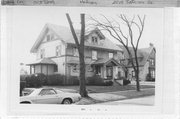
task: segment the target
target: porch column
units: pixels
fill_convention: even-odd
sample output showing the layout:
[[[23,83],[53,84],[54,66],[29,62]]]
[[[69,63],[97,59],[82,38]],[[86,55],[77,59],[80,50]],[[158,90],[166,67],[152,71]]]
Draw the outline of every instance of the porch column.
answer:
[[[48,74],[48,63],[47,65],[47,76]]]
[[[32,74],[32,66],[30,64],[30,74]]]
[[[42,63],[41,65],[40,63],[40,68],[41,70],[40,70],[42,74]]]
[[[34,71],[35,74],[35,65],[33,65]]]
[[[107,78],[106,67],[106,65],[103,65],[104,73],[104,78]]]

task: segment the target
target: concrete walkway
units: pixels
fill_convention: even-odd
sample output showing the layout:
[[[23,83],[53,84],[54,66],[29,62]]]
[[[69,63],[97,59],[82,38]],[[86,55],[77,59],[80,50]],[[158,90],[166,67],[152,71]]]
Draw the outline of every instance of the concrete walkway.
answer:
[[[124,100],[114,101],[101,103],[95,104],[98,105],[138,105],[153,106],[154,104],[154,96],[146,96],[148,97],[143,97],[131,99]]]
[[[146,96],[150,96],[154,95],[155,91],[155,89],[144,89],[139,92],[135,91],[136,90],[120,91],[113,92],[101,93],[91,93],[89,94],[89,98],[82,98],[79,102],[75,103],[79,105],[91,104],[100,103],[109,102],[122,100],[126,100],[134,98],[144,97]]]

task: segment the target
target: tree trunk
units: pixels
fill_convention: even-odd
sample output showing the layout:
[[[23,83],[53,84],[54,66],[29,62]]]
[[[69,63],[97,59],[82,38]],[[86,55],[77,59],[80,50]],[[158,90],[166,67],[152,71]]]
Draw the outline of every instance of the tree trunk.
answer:
[[[139,69],[138,67],[136,72],[135,70],[136,83],[136,90],[139,91],[140,91],[139,76]]]
[[[84,42],[85,38],[84,40],[85,36],[85,14],[81,14],[81,37],[80,35],[81,39],[79,40],[81,40],[79,49],[79,53],[80,67],[80,77],[79,75],[80,81],[80,95],[83,97],[87,97],[88,95],[87,96],[86,85],[86,80],[85,71],[86,73],[85,68],[84,53]]]

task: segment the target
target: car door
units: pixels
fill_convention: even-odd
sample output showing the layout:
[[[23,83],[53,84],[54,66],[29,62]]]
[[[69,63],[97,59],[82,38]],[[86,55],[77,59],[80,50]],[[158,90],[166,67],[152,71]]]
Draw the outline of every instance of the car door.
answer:
[[[36,101],[35,102],[39,104],[57,104],[58,102],[58,96],[55,90],[53,89],[42,89],[41,91],[36,98]]]

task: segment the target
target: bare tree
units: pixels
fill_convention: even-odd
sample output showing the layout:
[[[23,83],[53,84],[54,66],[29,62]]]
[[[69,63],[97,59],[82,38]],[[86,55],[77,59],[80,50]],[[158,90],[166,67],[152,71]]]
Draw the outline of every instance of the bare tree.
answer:
[[[89,19],[93,20],[94,23],[92,24],[100,28],[102,29],[100,30],[107,30],[110,35],[111,36],[115,39],[120,42],[127,51],[129,56],[129,61],[131,64],[135,73],[136,83],[137,91],[140,91],[139,76],[139,65],[137,53],[139,43],[144,29],[145,19],[145,14],[142,19],[138,14],[137,17],[138,21],[135,21],[135,16],[130,20],[125,16],[127,15],[120,14],[122,15],[118,15],[117,18],[119,21],[114,20],[116,19],[108,19],[106,16],[102,15],[102,16],[104,20],[105,21],[101,20],[96,20],[98,19],[92,17]],[[122,26],[123,25],[126,27],[127,31],[127,33],[123,31]],[[130,43],[133,50],[133,52],[130,51],[128,44]],[[137,37],[135,39],[135,31],[136,29],[136,33]],[[120,20],[123,23],[121,24],[120,25]],[[133,54],[131,53],[134,53],[134,57],[133,58]],[[138,31],[138,36],[137,34]]]
[[[79,77],[80,83],[80,95],[83,97],[88,97],[88,95],[86,89],[85,70],[86,72],[85,68],[84,53],[84,48],[85,32],[85,14],[81,14],[80,17],[81,15],[81,31],[80,40],[80,44],[78,38],[74,29],[73,24],[70,17],[68,13],[66,15],[68,22],[69,23],[72,34],[75,41],[75,43],[77,47],[79,53],[80,69],[80,73]]]

